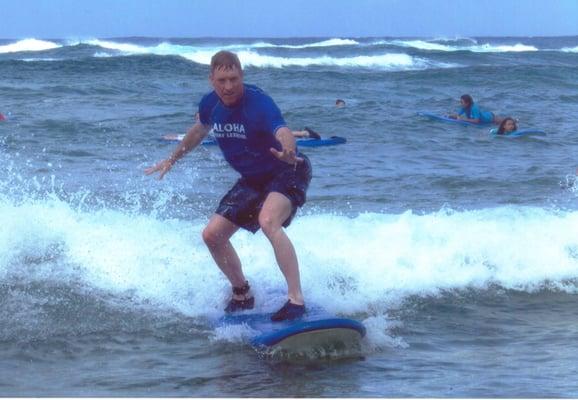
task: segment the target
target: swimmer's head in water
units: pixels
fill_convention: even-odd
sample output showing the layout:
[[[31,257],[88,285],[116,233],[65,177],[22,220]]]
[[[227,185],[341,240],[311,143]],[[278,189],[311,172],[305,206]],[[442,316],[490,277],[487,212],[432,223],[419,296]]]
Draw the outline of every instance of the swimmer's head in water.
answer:
[[[517,126],[516,122],[513,118],[509,117],[507,117],[500,123],[497,134],[505,134],[516,131],[518,129]]]
[[[344,107],[345,105],[345,101],[341,99],[337,99],[335,103],[335,106],[339,108],[340,107]]]

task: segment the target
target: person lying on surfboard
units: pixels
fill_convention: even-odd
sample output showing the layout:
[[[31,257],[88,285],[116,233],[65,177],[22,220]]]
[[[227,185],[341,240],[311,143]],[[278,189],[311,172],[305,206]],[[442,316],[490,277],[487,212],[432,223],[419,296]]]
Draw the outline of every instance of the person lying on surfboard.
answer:
[[[468,94],[463,94],[460,99],[460,103],[461,107],[457,113],[449,114],[449,118],[457,119],[472,123],[479,124],[491,123],[498,124],[504,119],[491,112],[481,110],[478,105],[474,103],[473,98]]]
[[[502,120],[502,121],[499,126],[496,133],[498,135],[505,135],[518,130],[517,124],[515,119],[511,117],[507,117]]]
[[[304,138],[317,139],[321,139],[321,136],[315,131],[307,127],[306,126],[303,130],[299,131],[292,131],[293,136],[297,138]]]
[[[230,313],[254,308],[254,297],[242,269],[241,262],[230,241],[233,234],[242,228],[254,233],[261,229],[272,245],[279,266],[286,280],[288,291],[288,299],[282,307],[270,317],[274,321],[292,320],[301,317],[306,311],[301,287],[298,260],[292,243],[283,228],[290,224],[298,208],[305,203],[307,190],[312,177],[311,163],[305,155],[297,151],[295,139],[285,122],[278,107],[268,95],[256,86],[244,84],[241,64],[236,54],[226,51],[220,51],[211,58],[209,79],[214,89],[203,97],[199,105],[199,120],[189,130],[170,157],[144,170],[147,175],[158,172],[160,180],[180,158],[199,145],[211,129],[226,160],[242,176],[223,198],[203,231],[202,236],[213,258],[232,286],[232,295],[224,311]]]

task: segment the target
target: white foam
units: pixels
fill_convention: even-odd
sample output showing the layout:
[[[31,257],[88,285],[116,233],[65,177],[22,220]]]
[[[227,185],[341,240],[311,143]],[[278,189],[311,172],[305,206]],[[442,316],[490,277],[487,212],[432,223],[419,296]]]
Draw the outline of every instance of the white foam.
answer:
[[[488,52],[486,53],[495,52],[534,52],[539,50],[535,46],[520,44],[522,43],[518,43],[513,45],[497,45],[485,44],[476,46],[472,46],[471,51],[474,52]]]
[[[200,45],[196,46],[190,45],[178,45],[168,42],[164,42],[151,46],[145,46],[128,43],[110,41],[99,39],[94,39],[69,42],[69,45],[74,45],[82,43],[100,47],[106,49],[115,50],[129,54],[145,54],[168,55],[180,55],[197,51],[207,51],[213,54],[218,51],[223,49],[232,50],[247,50],[263,48],[278,48],[297,49],[355,45],[360,44],[354,40],[334,38],[318,42],[308,43],[299,45],[277,44],[262,41],[253,43],[244,44],[240,43],[236,44],[216,45]]]
[[[379,55],[367,56],[339,57],[322,56],[316,57],[283,57],[262,55],[252,51],[240,51],[236,53],[244,67],[250,66],[262,68],[281,68],[293,66],[298,66],[302,67],[313,66],[364,68],[379,69],[396,71],[403,70],[416,70],[430,68],[447,68],[458,67],[458,64],[449,63],[433,62],[428,60],[399,53],[388,53]],[[183,54],[184,57],[192,61],[200,64],[209,65],[211,57],[214,53],[211,51],[197,51],[189,54]]]
[[[477,43],[467,46],[441,44],[435,41],[421,40],[394,40],[390,41],[384,41],[383,44],[388,44],[403,47],[415,48],[420,50],[441,51],[451,52],[460,51],[466,51],[482,53],[520,52],[527,52],[538,51],[538,49],[534,46],[519,43],[512,45],[495,45],[487,43],[485,44],[477,44]]]
[[[272,47],[288,48],[293,49],[314,48],[323,47],[346,46],[352,46],[359,45],[359,42],[351,39],[332,38],[332,39],[325,40],[320,42],[315,42],[306,44],[298,45],[272,45]]]
[[[251,44],[234,44],[222,46],[201,46],[177,45],[165,42],[152,46],[144,46],[127,43],[121,43],[96,39],[92,39],[81,42],[87,44],[114,51],[96,52],[94,57],[112,57],[116,55],[138,55],[147,54],[180,56],[199,64],[209,65],[212,56],[221,49],[228,49],[236,52],[244,66],[249,66],[261,68],[281,68],[295,66],[305,67],[310,66],[325,66],[380,69],[396,71],[401,70],[413,70],[431,68],[445,68],[460,67],[456,64],[436,62],[421,58],[411,56],[401,53],[389,53],[365,56],[335,57],[324,55],[309,57],[285,57],[260,54],[255,50],[260,48],[275,47],[294,48],[292,49],[316,47],[355,45],[359,43],[349,39],[333,39],[301,45],[276,45],[264,42],[259,42]],[[71,45],[80,43],[71,41]]]
[[[258,334],[263,333],[252,329],[248,325],[244,324],[240,324],[236,325],[225,325],[217,327],[211,332],[210,340],[214,342],[225,342],[242,343],[247,342]]]
[[[0,46],[0,54],[20,52],[32,52],[49,50],[62,47],[62,45],[52,42],[42,40],[34,39],[24,39],[14,43]]]
[[[376,40],[370,43],[360,42],[353,39],[335,38],[294,45],[288,44],[278,44],[262,41],[246,43],[212,44],[184,45],[174,44],[167,41],[154,45],[143,45],[120,41],[97,39],[69,40],[65,45],[72,46],[80,44],[88,44],[108,50],[112,50],[117,53],[105,53],[97,52],[94,56],[110,56],[143,54],[184,56],[189,59],[197,59],[206,53],[211,54],[224,49],[239,52],[254,53],[260,49],[276,48],[289,50],[293,49],[322,48],[339,46],[360,47],[390,45],[406,48],[413,48],[421,50],[450,52],[463,51],[482,53],[527,52],[539,51],[538,47],[521,43],[511,44],[496,44],[486,43],[480,44],[473,38],[455,38]],[[11,44],[0,46],[0,53],[25,52],[49,50],[62,47],[61,44],[32,38],[19,41]],[[323,65],[328,62],[326,57],[312,57],[312,61],[306,61],[309,59],[287,57],[284,65]],[[371,61],[354,60],[363,56],[352,56],[349,62],[344,60],[333,63],[338,66],[340,62],[355,64],[360,62],[372,64]],[[262,55],[263,59],[260,63],[270,67],[275,64],[281,67],[282,62],[272,62],[266,59],[267,55]],[[561,49],[553,49],[548,51],[578,52],[578,47],[566,47]],[[259,62],[254,62],[253,66],[259,66]],[[470,42],[470,45],[464,45],[463,42]]]
[[[538,289],[546,283],[562,290],[575,291],[574,279],[578,278],[578,212],[555,212],[537,208],[506,207],[502,208],[463,212],[439,212],[426,215],[416,215],[410,212],[399,215],[367,213],[354,218],[324,214],[298,217],[288,230],[299,254],[304,290],[308,300],[335,313],[350,315],[388,309],[410,296],[432,296],[443,290],[484,289],[493,284],[506,288],[530,291]],[[129,292],[137,296],[194,316],[219,311],[228,294],[228,286],[201,240],[201,232],[206,221],[159,220],[154,217],[104,209],[96,212],[79,212],[60,200],[53,199],[16,205],[0,201],[0,220],[4,222],[0,235],[0,279],[16,275],[25,280],[83,281],[86,286],[120,295]],[[267,239],[260,233],[254,236],[241,230],[233,240],[258,299],[257,310],[270,311],[277,307],[286,287]]]
[[[21,61],[26,62],[51,62],[58,61],[61,59],[51,58],[23,58],[25,59],[21,59]]]
[[[366,352],[370,353],[388,348],[407,348],[410,346],[400,337],[396,336],[391,332],[395,329],[401,326],[400,322],[389,318],[383,315],[366,318],[363,323],[366,329],[366,336],[364,342],[366,348]]]
[[[457,47],[431,42],[420,40],[396,40],[389,42],[386,44],[390,44],[403,47],[409,47],[418,49],[423,50],[448,51],[457,51],[458,49]]]

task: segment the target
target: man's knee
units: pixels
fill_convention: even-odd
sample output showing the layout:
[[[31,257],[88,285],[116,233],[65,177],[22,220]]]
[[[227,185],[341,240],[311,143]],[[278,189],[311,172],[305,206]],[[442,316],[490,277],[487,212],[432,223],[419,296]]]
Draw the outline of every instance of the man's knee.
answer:
[[[202,237],[205,244],[210,246],[215,244],[217,237],[214,231],[208,226],[207,226],[203,229],[202,233]]]
[[[268,236],[274,233],[280,229],[282,225],[282,221],[279,221],[272,216],[266,213],[261,213],[259,216],[259,224],[264,234]]]
[[[211,247],[220,245],[228,240],[222,232],[217,229],[213,226],[209,224],[209,225],[205,227],[202,233],[202,238],[206,245]]]
[[[208,224],[204,229],[202,233],[202,237],[205,243],[210,247],[222,245],[228,242],[230,237],[240,228],[219,215],[214,215],[211,219]]]

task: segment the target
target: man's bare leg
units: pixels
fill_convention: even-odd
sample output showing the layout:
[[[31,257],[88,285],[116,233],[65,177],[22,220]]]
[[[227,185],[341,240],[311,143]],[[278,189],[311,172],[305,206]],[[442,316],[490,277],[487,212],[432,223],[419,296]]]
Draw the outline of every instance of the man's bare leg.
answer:
[[[304,305],[304,300],[301,288],[298,262],[295,250],[289,238],[286,234],[282,226],[283,222],[290,216],[292,209],[291,201],[285,196],[276,192],[271,192],[266,198],[259,216],[259,223],[264,233],[271,243],[274,250],[277,262],[287,282],[288,290],[288,296],[292,304]]]
[[[230,239],[239,227],[230,221],[218,214],[213,214],[208,224],[203,231],[202,236],[215,262],[228,279],[233,287],[244,287],[246,280],[242,268],[240,260],[235,250],[230,241]],[[243,300],[251,295],[238,295],[234,294],[233,298],[237,300]]]

